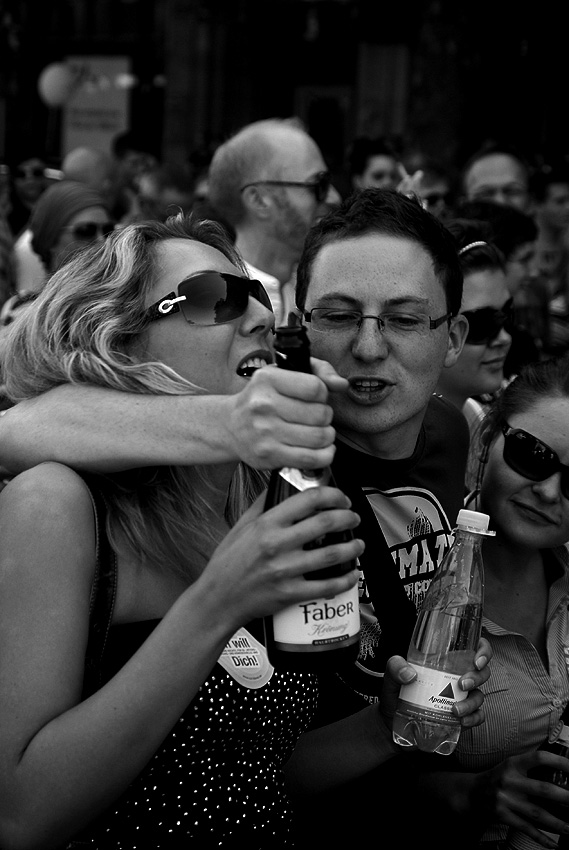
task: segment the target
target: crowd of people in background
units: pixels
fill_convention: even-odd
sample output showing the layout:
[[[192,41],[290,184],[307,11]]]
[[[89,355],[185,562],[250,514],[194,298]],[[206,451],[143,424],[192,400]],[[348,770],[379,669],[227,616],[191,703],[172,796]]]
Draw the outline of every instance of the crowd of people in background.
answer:
[[[377,821],[369,815],[382,805],[406,827],[402,847],[440,840],[442,824],[468,848],[538,850],[569,830],[547,807],[554,801],[569,805],[569,792],[534,782],[528,772],[545,762],[569,772],[569,761],[542,753],[541,745],[558,737],[569,697],[569,158],[526,157],[510,144],[487,143],[461,163],[444,163],[422,150],[402,150],[385,137],[352,139],[341,175],[332,175],[317,142],[296,117],[259,119],[235,131],[204,160],[166,161],[133,133],[120,134],[107,152],[84,147],[69,150],[55,169],[38,149],[0,168],[0,463],[3,477],[0,507],[0,637],[9,649],[0,660],[0,750],[0,845],[134,849],[141,829],[155,848],[175,848],[192,839],[205,848],[342,846],[353,838],[351,821],[328,813],[358,812],[358,842],[377,841]],[[468,697],[455,707],[464,728],[456,752],[446,759],[401,751],[389,736],[398,685],[414,675],[404,659],[419,606],[452,540],[457,514],[463,505],[486,511],[497,536],[484,547],[488,575],[483,632],[474,669],[461,679]],[[319,535],[314,508],[336,528],[358,528],[347,553],[358,558],[358,569],[323,586],[322,592],[358,582],[363,635],[357,664],[327,675],[277,673],[252,694],[219,663],[229,638],[244,631],[263,653],[261,619],[306,592],[302,573],[347,556],[343,549],[306,555],[303,545]],[[268,470],[285,466],[320,467],[330,462],[338,488],[324,489],[316,505],[303,493],[286,508],[261,512]],[[315,374],[293,376],[272,367],[272,330],[290,321],[306,325]],[[192,303],[191,284],[196,281],[222,294],[230,319]],[[97,659],[93,655],[93,604],[103,607],[105,636]],[[404,822],[411,802],[417,822]]]

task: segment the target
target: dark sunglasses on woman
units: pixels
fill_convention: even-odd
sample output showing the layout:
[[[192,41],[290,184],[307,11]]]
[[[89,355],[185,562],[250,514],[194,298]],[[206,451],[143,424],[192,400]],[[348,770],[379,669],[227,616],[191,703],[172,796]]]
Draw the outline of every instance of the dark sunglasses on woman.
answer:
[[[202,325],[214,325],[226,323],[243,316],[247,309],[250,295],[272,312],[271,301],[263,285],[258,281],[227,273],[212,271],[205,271],[189,276],[178,285],[178,291],[169,293],[147,309],[147,316],[152,321],[180,312],[188,323]]]
[[[489,344],[497,337],[503,328],[509,333],[513,327],[514,317],[513,299],[509,299],[500,309],[488,307],[470,311],[462,311],[462,315],[466,317],[469,323],[469,328],[466,342],[470,344]]]
[[[64,227],[63,230],[71,233],[75,239],[85,241],[91,241],[100,236],[107,237],[115,228],[115,223],[111,221],[107,221],[102,223],[98,222],[82,222],[77,224]]]
[[[560,471],[560,488],[564,498],[569,499],[569,466],[562,464],[557,453],[543,442],[523,429],[512,428],[505,421],[501,427],[504,438],[503,458],[506,464],[515,472],[531,481],[543,481]]]

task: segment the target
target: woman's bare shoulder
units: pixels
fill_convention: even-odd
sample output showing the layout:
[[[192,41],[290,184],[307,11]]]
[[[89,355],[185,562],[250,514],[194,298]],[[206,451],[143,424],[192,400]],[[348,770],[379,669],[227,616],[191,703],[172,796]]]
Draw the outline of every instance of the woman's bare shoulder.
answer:
[[[59,529],[69,523],[92,522],[92,504],[88,488],[82,477],[71,468],[55,462],[46,462],[33,467],[13,477],[4,487],[0,493],[0,515],[9,516],[14,522],[16,517],[20,517],[20,521],[42,518],[46,521],[55,520]]]

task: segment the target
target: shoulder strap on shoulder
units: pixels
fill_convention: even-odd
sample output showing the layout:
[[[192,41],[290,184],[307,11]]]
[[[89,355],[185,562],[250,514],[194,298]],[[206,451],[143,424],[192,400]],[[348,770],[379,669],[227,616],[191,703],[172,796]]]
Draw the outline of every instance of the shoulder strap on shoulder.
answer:
[[[89,490],[93,504],[96,536],[96,567],[90,602],[90,621],[88,642],[86,651],[83,696],[83,700],[100,687],[102,659],[110,628],[116,595],[117,581],[116,557],[107,537],[105,526],[107,507],[103,494],[92,478],[86,476],[82,476]]]

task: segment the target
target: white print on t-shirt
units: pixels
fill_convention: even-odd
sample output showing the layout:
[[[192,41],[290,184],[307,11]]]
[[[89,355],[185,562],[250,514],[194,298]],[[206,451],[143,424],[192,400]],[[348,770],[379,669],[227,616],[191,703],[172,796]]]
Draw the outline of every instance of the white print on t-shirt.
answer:
[[[442,506],[429,490],[408,487],[384,491],[366,487],[364,492],[380,526],[408,596],[418,609],[422,602],[435,570],[452,542],[452,530]]]

